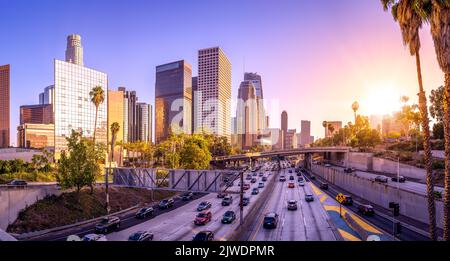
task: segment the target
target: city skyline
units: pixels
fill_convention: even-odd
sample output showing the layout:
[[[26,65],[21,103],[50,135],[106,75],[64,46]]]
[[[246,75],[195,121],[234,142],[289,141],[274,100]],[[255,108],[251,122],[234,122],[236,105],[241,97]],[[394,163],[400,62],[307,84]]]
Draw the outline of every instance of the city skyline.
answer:
[[[0,19],[9,37],[3,41],[0,50],[0,64],[11,64],[11,143],[15,143],[15,127],[19,125],[19,106],[26,104],[35,104],[35,98],[43,87],[52,83],[52,59],[63,60],[65,45],[62,39],[75,32],[82,36],[87,66],[100,69],[109,74],[110,90],[120,86],[131,86],[141,94],[141,100],[153,104],[155,76],[151,73],[152,68],[167,61],[184,59],[192,64],[193,76],[197,75],[197,53],[199,49],[217,45],[224,49],[233,65],[232,78],[232,97],[235,97],[244,71],[253,71],[264,76],[265,98],[283,101],[278,111],[287,110],[292,116],[289,127],[299,129],[301,120],[324,119],[337,119],[347,122],[352,119],[351,102],[359,99],[361,106],[360,112],[367,115],[375,113],[376,101],[386,93],[394,94],[386,110],[378,114],[384,114],[395,105],[397,94],[401,93],[410,96],[413,101],[417,101],[415,77],[409,76],[415,72],[414,64],[401,43],[398,25],[394,24],[389,14],[383,12],[377,1],[347,1],[343,4],[336,4],[329,1],[286,1],[272,10],[273,2],[259,1],[248,1],[241,3],[236,1],[218,2],[208,2],[209,7],[220,7],[223,12],[220,16],[229,19],[210,19],[207,23],[185,11],[182,18],[195,29],[182,31],[176,28],[169,11],[164,13],[170,7],[196,9],[202,6],[202,1],[196,1],[188,4],[179,2],[152,4],[154,15],[147,18],[140,9],[148,11],[150,4],[138,0],[124,10],[120,9],[120,1],[109,3],[95,1],[89,11],[75,4],[68,4],[83,15],[84,21],[72,21],[60,11],[67,5],[54,1],[43,1],[38,4],[27,1],[16,1],[3,4],[6,12]],[[442,84],[442,75],[437,66],[430,36],[424,27],[421,37],[425,89],[428,93]],[[133,13],[134,19],[117,27],[112,19],[119,10],[124,11],[124,20]],[[311,122],[311,133],[315,136],[324,136],[320,120]],[[17,8],[22,8],[25,19],[19,21],[8,16]],[[358,10],[360,25],[356,26],[345,14]],[[265,35],[258,34],[263,29],[282,41],[263,41]],[[150,24],[153,29],[155,24],[164,24],[151,35],[141,38]],[[279,127],[279,114],[268,111],[273,127]],[[106,5],[109,12],[101,17],[106,21],[97,23],[98,10]],[[327,29],[330,19],[336,22],[340,37]],[[249,8],[259,11],[255,12],[253,22],[247,22],[240,18],[248,15]],[[303,25],[304,19],[311,19],[316,26],[314,33]],[[31,22],[46,29],[38,33],[29,27]],[[312,17],[307,14],[320,10],[325,5],[329,6],[323,13]],[[217,26],[218,30],[205,33],[198,28]],[[306,14],[304,18],[297,19],[295,24],[291,23],[298,13]],[[321,98],[327,106],[318,106],[313,103]],[[173,43],[182,38],[187,42],[181,46]],[[54,17],[40,19],[43,14],[47,17],[48,12],[55,13]],[[34,38],[29,42],[21,40],[23,35]],[[254,34],[249,40],[247,31],[254,28]],[[54,26],[55,18],[60,22],[60,26]],[[124,71],[123,62],[130,65]],[[383,75],[385,80],[381,83],[379,75]],[[328,77],[314,77],[319,73]],[[267,52],[271,47],[277,52]],[[382,64],[391,64],[390,69]],[[108,28],[115,28],[115,34]],[[341,11],[330,13],[334,9]],[[272,17],[280,19],[266,19]],[[320,47],[323,51],[318,53]]]

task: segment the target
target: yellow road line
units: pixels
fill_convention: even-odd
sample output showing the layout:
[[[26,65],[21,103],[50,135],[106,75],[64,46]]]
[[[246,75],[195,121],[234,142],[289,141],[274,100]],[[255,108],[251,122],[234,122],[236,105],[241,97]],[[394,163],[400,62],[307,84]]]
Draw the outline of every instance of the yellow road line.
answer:
[[[328,196],[324,195],[320,198],[320,202],[322,203],[328,198],[326,197]]]
[[[338,229],[339,232],[344,239],[350,241],[361,241],[360,239],[345,231],[341,229]]]
[[[378,230],[374,227],[364,221],[355,215],[350,213],[351,216],[356,223],[360,226],[367,231],[372,232],[370,233],[384,234]]]
[[[316,195],[320,195],[323,194],[322,191],[319,190],[315,185],[311,183],[311,185],[310,183],[311,187]]]

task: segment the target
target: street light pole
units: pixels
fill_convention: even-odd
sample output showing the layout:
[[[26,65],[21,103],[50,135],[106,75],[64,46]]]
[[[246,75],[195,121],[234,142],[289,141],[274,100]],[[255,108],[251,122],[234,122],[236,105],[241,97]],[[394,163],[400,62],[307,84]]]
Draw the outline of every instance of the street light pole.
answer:
[[[243,177],[244,173],[242,170],[240,173],[240,205],[240,225],[243,225],[243,210],[244,212],[243,205],[243,199],[244,191],[243,189],[244,181]]]

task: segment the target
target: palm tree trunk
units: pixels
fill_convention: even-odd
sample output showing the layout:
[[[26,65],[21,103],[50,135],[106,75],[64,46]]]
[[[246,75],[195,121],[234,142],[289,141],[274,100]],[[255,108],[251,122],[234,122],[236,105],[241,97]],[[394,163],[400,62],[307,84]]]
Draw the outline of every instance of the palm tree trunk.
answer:
[[[429,235],[431,240],[435,241],[437,240],[436,227],[436,215],[434,193],[434,184],[432,168],[432,158],[430,140],[430,136],[429,121],[425,91],[424,91],[422,79],[421,68],[420,55],[417,50],[416,55],[416,63],[419,86],[419,108],[421,116],[421,123],[424,134],[423,146],[424,148],[424,157],[426,174],[427,197],[429,220]]]
[[[97,120],[98,112],[98,108],[96,105],[96,110],[94,123],[94,127],[93,140],[94,145],[95,145],[96,135]]]
[[[445,167],[444,190],[444,210],[443,208],[444,214],[444,240],[446,241],[450,240],[450,193],[449,189],[450,183],[450,125],[449,127],[450,119],[450,113],[449,109],[450,101],[450,74],[445,72],[444,102],[444,117],[443,122],[444,126],[445,148]]]

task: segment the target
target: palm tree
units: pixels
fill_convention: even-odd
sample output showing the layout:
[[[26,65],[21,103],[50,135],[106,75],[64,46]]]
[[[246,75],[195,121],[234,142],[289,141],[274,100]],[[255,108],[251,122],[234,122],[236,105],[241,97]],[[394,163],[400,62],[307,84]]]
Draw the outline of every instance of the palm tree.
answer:
[[[324,126],[325,132],[325,139],[327,135],[326,136],[327,132],[327,128],[328,124],[327,121],[323,121],[322,124],[323,128]]]
[[[93,141],[95,145],[97,122],[99,106],[104,102],[105,98],[105,93],[102,87],[100,86],[95,86],[90,92],[91,102],[95,105],[96,109],[94,125]]]
[[[352,109],[354,112],[354,116],[355,122],[356,124],[356,113],[359,108],[359,103],[356,101],[352,103]]]
[[[117,137],[117,133],[120,129],[120,127],[119,123],[115,122],[113,122],[110,127],[111,135],[112,133],[111,144],[111,155],[109,163],[109,170],[108,170],[106,175],[108,175],[111,170],[111,166],[112,162],[114,159],[114,154],[115,142]],[[110,211],[109,196],[109,181],[107,177],[105,185],[106,199],[106,208],[108,215]]]
[[[424,151],[424,157],[426,173],[427,197],[429,220],[429,235],[432,240],[437,240],[436,227],[436,219],[434,195],[434,189],[432,167],[432,158],[430,140],[429,118],[428,113],[426,96],[423,85],[422,79],[420,55],[420,40],[419,31],[423,23],[426,22],[426,18],[423,14],[423,0],[381,0],[385,11],[386,10],[391,9],[394,20],[399,23],[402,35],[404,45],[409,47],[410,55],[415,56],[419,90],[419,108],[421,116],[421,123],[424,134],[424,139],[423,143]],[[408,97],[402,97],[401,100],[406,103],[408,101]]]
[[[450,113],[449,109],[450,103],[450,51],[449,47],[450,43],[450,0],[433,0],[431,4],[429,4],[425,10],[429,12],[425,14],[430,18],[431,32],[434,43],[436,55],[439,65],[445,76],[444,99],[444,117],[443,121],[444,125],[445,149],[445,159],[444,198],[444,240],[450,240],[450,161],[450,128],[449,124],[450,120]]]

